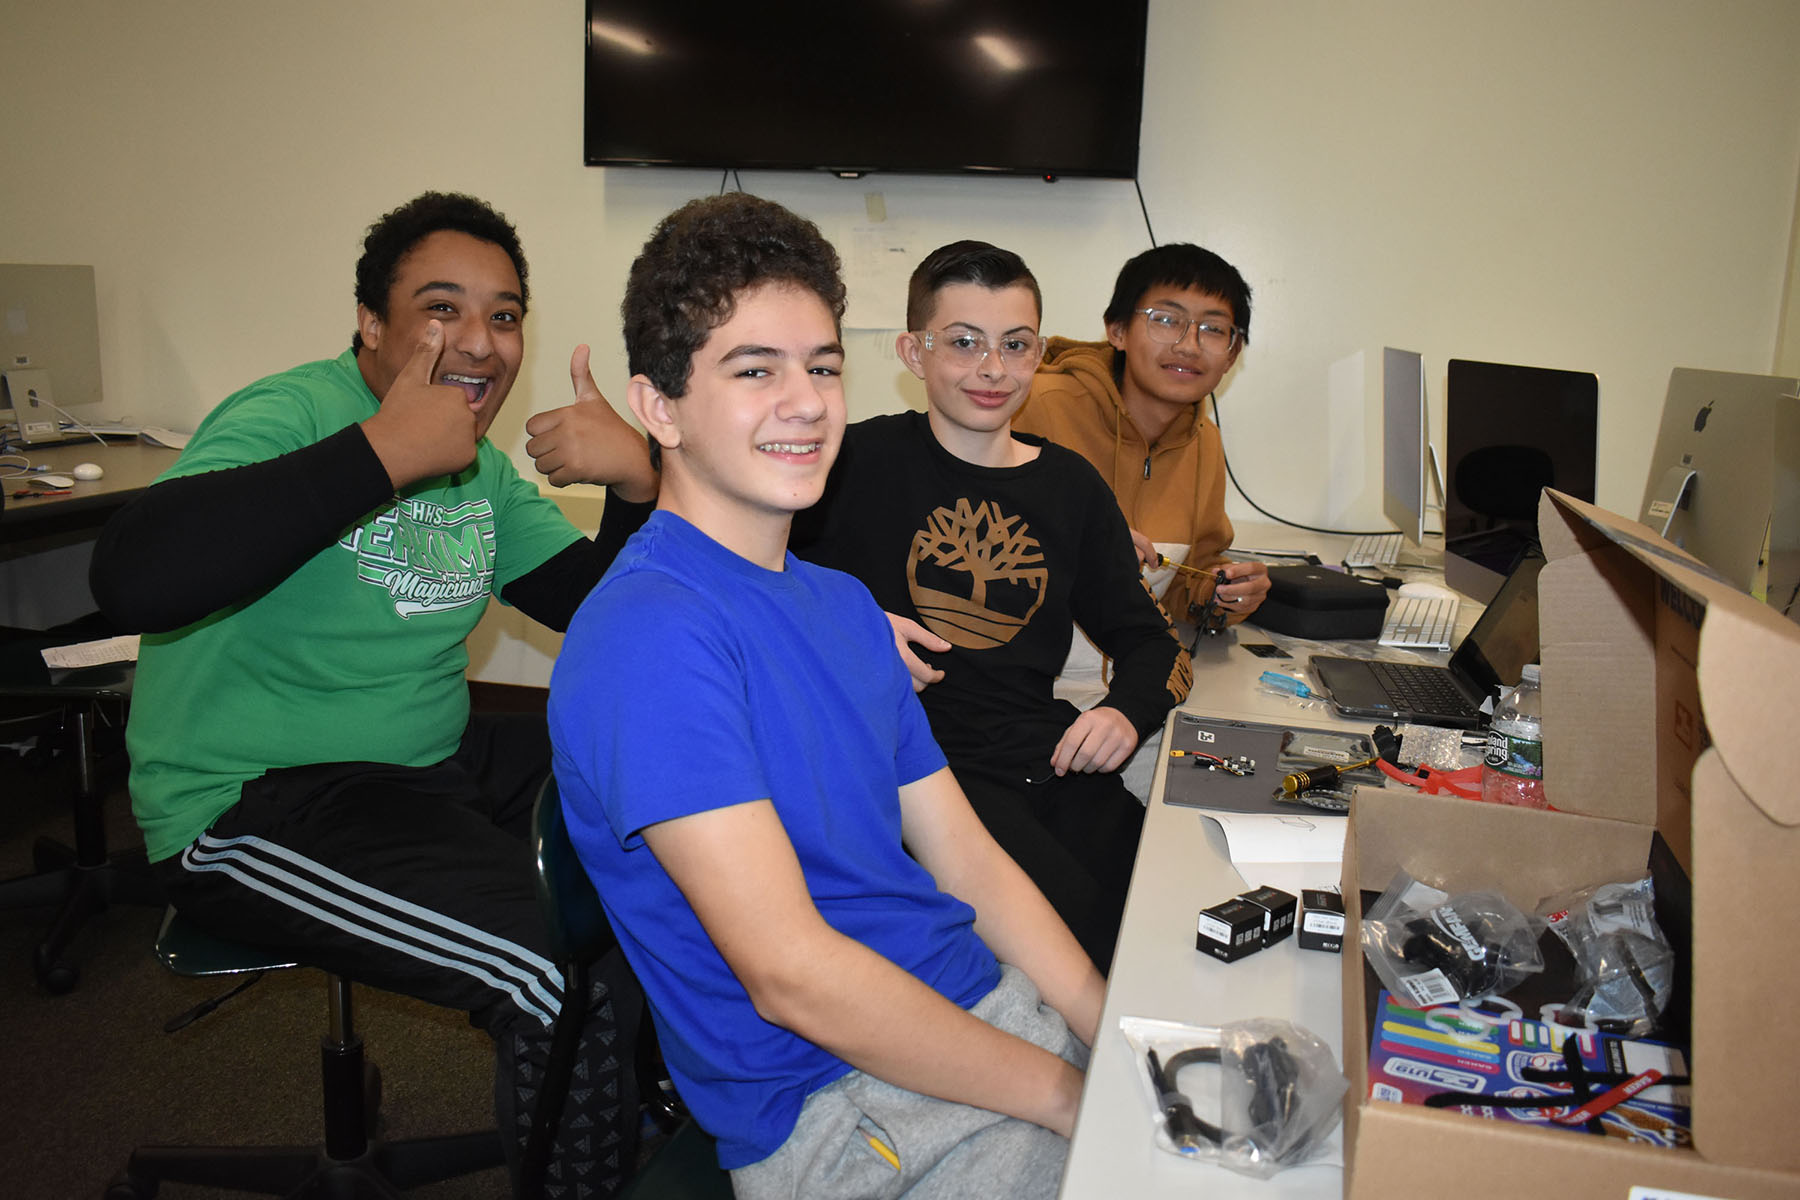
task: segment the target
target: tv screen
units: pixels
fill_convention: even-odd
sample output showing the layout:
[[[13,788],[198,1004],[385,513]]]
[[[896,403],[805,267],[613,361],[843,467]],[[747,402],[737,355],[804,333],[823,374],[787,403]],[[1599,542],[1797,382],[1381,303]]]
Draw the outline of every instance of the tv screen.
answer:
[[[653,165],[753,169],[816,169],[851,175],[873,170],[922,173],[967,172],[1132,178],[1137,170],[1148,0],[961,0],[954,4],[796,0],[702,7],[657,0],[587,0],[584,154],[587,165]]]

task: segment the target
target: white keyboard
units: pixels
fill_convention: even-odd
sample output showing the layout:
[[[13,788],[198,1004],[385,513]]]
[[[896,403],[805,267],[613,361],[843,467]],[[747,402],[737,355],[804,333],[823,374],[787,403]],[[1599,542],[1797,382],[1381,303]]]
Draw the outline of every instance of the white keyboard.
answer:
[[[1438,597],[1396,596],[1391,602],[1378,640],[1380,645],[1426,649],[1450,649],[1458,611],[1458,603],[1454,598]]]
[[[1348,567],[1368,567],[1392,565],[1396,562],[1403,542],[1403,535],[1398,532],[1384,534],[1363,535],[1356,538],[1343,556],[1342,563]]]

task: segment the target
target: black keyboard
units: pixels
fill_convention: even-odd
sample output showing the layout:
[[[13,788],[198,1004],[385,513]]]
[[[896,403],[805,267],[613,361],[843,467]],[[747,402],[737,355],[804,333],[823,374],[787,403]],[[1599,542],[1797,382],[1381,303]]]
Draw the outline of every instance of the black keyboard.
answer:
[[[1414,712],[1436,713],[1451,716],[1479,717],[1479,712],[1456,687],[1448,671],[1442,667],[1375,661],[1371,661],[1369,665],[1397,709]]]

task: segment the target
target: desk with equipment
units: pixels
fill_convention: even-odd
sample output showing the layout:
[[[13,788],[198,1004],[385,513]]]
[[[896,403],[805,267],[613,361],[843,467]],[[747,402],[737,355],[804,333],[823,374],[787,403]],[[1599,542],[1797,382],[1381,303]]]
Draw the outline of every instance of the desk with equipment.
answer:
[[[1298,894],[1300,888],[1337,886],[1345,817],[1306,806],[1289,804],[1283,816],[1214,817],[1168,799],[1185,790],[1179,772],[1195,772],[1199,758],[1168,756],[1204,735],[1219,736],[1213,722],[1315,729],[1343,735],[1367,735],[1374,722],[1341,718],[1327,703],[1305,702],[1262,681],[1265,670],[1296,678],[1306,674],[1306,643],[1244,624],[1196,644],[1191,697],[1171,717],[1155,779],[1062,1191],[1065,1200],[1120,1196],[1335,1197],[1342,1194],[1341,1131],[1334,1133],[1320,1163],[1285,1170],[1265,1181],[1178,1157],[1154,1145],[1156,1118],[1146,1095],[1145,1067],[1120,1030],[1120,1017],[1147,1017],[1209,1027],[1254,1017],[1282,1017],[1317,1035],[1342,1060],[1341,964],[1339,955],[1300,949],[1294,937],[1235,962],[1224,963],[1195,949],[1196,914],[1264,883]],[[1350,539],[1247,523],[1238,530],[1237,545],[1276,549],[1305,548],[1324,558],[1339,557]],[[1253,781],[1272,793],[1281,778],[1275,761],[1259,762]],[[1274,645],[1291,657],[1266,658],[1244,647]],[[1249,862],[1271,854],[1292,854],[1312,861]],[[1459,620],[1465,627],[1480,606],[1464,602]],[[1448,654],[1417,654],[1423,662],[1446,662]],[[1266,827],[1273,822],[1287,826],[1286,838]],[[1196,1068],[1188,1075],[1207,1082],[1208,1071]],[[1404,572],[1424,579],[1428,568]]]
[[[1491,1200],[1534,1194],[1789,1197],[1800,1193],[1800,1157],[1779,1099],[1791,1085],[1794,1041],[1776,998],[1794,989],[1800,941],[1791,922],[1746,920],[1747,912],[1789,912],[1800,900],[1791,865],[1800,829],[1791,783],[1800,755],[1787,731],[1800,672],[1800,639],[1791,626],[1632,523],[1550,492],[1541,503],[1543,722],[1552,812],[1409,793],[1397,786],[1360,792],[1341,843],[1324,834],[1326,815],[1293,818],[1301,861],[1280,863],[1278,852],[1241,853],[1234,813],[1215,819],[1171,802],[1195,758],[1165,756],[1159,765],[1062,1191],[1066,1199],[1109,1196],[1322,1197],[1454,1193]],[[1364,898],[1388,888],[1404,917],[1415,894],[1392,888],[1404,868],[1465,898],[1494,896],[1519,911],[1599,922],[1600,904],[1569,898],[1579,890],[1654,880],[1656,916],[1674,953],[1676,980],[1654,983],[1670,1021],[1645,1035],[1598,1008],[1560,937],[1539,940],[1544,956],[1562,955],[1531,993],[1502,984],[1477,1057],[1436,1026],[1410,1024],[1367,983],[1358,934],[1390,911]],[[1349,1081],[1350,1130],[1335,1130],[1321,1157],[1260,1180],[1159,1149],[1145,1061],[1121,1030],[1121,1018],[1152,1018],[1207,1029],[1255,1017],[1289,1020],[1329,1046]],[[1195,949],[1197,914],[1263,883],[1291,892],[1340,881],[1346,910],[1341,955],[1300,948],[1296,936],[1227,962]],[[1244,625],[1196,651],[1194,692],[1165,735],[1172,750],[1200,716],[1355,734],[1367,728],[1326,711],[1297,712],[1292,695],[1259,682],[1268,662],[1245,650],[1264,638]],[[1195,1067],[1173,1088],[1193,1097],[1196,1116],[1215,1122],[1220,1067]],[[1634,948],[1625,995],[1648,1001],[1652,967]],[[1464,942],[1476,962],[1500,944],[1481,933]],[[1634,930],[1646,911],[1643,902],[1613,936]],[[1388,947],[1414,963],[1412,942]]]

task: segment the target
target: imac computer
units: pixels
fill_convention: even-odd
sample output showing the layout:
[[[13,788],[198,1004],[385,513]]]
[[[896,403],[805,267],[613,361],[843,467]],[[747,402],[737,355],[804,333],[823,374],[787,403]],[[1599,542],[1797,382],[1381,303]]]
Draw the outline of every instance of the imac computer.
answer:
[[[0,264],[0,427],[25,444],[60,441],[81,433],[65,427],[77,422],[88,426],[104,423],[95,278],[92,266]]]
[[[1383,513],[1414,546],[1423,541],[1426,509],[1426,435],[1425,384],[1422,354],[1384,347],[1383,366]]]
[[[1795,593],[1800,590],[1800,400],[1795,379],[1684,368],[1672,370],[1639,521],[1710,567],[1716,573],[1794,619],[1800,619]]]
[[[1424,364],[1420,353],[1384,347],[1383,372],[1383,513],[1413,545],[1421,545],[1426,534],[1426,514],[1442,505],[1430,503],[1433,484],[1440,499],[1446,491],[1434,448],[1430,444]]]
[[[1452,359],[1448,364],[1446,391],[1446,429],[1445,578],[1449,586],[1486,603],[1523,556],[1538,550],[1537,511],[1542,490],[1548,486],[1591,503],[1595,498],[1597,450],[1598,380],[1590,373]]]

